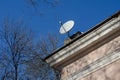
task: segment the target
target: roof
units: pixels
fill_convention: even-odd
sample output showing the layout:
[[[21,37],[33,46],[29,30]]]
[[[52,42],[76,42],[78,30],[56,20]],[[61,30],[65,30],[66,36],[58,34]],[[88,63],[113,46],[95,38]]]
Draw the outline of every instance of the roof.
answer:
[[[77,38],[65,45],[55,51],[48,56],[43,60],[45,60],[49,58],[53,55],[60,51],[61,50],[73,43],[84,36],[88,34],[94,30],[98,28],[102,25],[104,24],[113,18],[118,17],[120,15],[120,11],[117,12],[113,15],[106,19],[102,22],[92,28],[86,32],[82,34]]]

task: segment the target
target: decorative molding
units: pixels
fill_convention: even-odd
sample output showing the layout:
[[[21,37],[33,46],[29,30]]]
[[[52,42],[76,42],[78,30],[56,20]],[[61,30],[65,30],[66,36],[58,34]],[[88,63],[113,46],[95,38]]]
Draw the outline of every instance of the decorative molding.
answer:
[[[52,66],[56,65],[57,64],[65,59],[66,59],[72,55],[74,54],[74,56],[76,52],[82,49],[87,47],[88,45],[93,44],[93,42],[97,41],[98,40],[104,38],[102,37],[106,37],[119,29],[120,29],[120,16],[119,16],[115,18],[114,18],[102,25],[98,28],[86,35],[81,38],[68,46],[58,52],[50,57],[51,58],[49,58],[45,61],[50,64]]]
[[[98,70],[114,62],[115,61],[119,60],[120,58],[120,48],[118,49],[114,52],[103,57],[90,64],[86,66],[82,69],[77,72],[76,72],[71,75],[70,74],[67,78],[61,79],[64,80],[78,80],[78,77],[80,79]]]

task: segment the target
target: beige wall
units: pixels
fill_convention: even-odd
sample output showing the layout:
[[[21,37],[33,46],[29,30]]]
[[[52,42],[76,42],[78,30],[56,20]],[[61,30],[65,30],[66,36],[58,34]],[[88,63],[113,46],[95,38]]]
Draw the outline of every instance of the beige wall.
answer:
[[[83,57],[66,66],[62,69],[61,76],[63,80],[67,77],[70,76],[76,72],[79,71],[86,66],[90,64],[98,59],[99,59],[108,54],[115,51],[116,49],[120,47],[120,33],[116,33],[103,40],[98,43],[97,43],[91,48],[96,48],[92,50]],[[95,72],[90,75],[87,76],[83,79],[80,80],[116,80],[120,79],[120,77],[119,79],[120,75],[120,72],[117,71],[120,70],[120,60],[100,70]],[[116,75],[115,79],[111,78],[111,76],[114,76],[112,75]],[[119,73],[117,76],[116,73],[118,73]],[[117,68],[115,67],[118,66]],[[81,52],[80,54],[82,54]],[[100,45],[101,44],[103,45]],[[99,75],[101,76],[98,76]],[[111,79],[108,79],[109,78]]]
[[[77,80],[120,80],[120,60],[116,61],[114,63],[110,64],[107,66],[91,74],[87,76],[82,79],[77,78],[79,79]]]

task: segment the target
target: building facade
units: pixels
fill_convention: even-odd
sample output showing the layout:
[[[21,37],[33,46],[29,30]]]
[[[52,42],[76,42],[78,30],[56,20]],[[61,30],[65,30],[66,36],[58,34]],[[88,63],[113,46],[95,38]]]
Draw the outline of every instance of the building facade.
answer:
[[[50,66],[51,66],[59,71],[61,75],[61,80],[120,80],[120,11],[119,11],[113,15],[99,24],[94,27],[88,31],[79,35],[78,37],[72,40],[70,40],[70,42],[64,45],[64,46],[57,50],[52,54],[45,59],[48,64],[49,62]]]

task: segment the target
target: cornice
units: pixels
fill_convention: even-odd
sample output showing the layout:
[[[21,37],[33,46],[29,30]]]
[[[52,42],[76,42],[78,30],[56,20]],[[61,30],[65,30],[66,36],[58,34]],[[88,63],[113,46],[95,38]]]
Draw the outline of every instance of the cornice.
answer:
[[[120,30],[120,16],[116,16],[118,17],[115,17],[111,19],[105,23],[103,24],[99,27],[95,29],[91,32],[80,38],[64,48],[57,52],[57,53],[46,59],[46,62],[50,64],[50,66],[54,66],[59,64],[59,65],[67,59],[71,59],[71,56],[79,54],[77,53],[76,52],[83,49],[84,48],[85,48],[90,45],[97,41],[99,41],[99,40],[108,36],[112,34],[118,30],[119,28]]]

